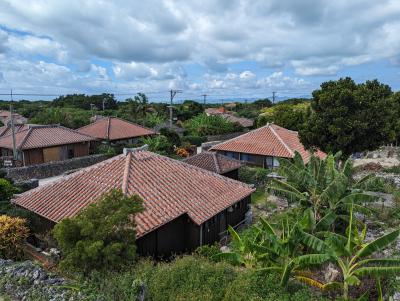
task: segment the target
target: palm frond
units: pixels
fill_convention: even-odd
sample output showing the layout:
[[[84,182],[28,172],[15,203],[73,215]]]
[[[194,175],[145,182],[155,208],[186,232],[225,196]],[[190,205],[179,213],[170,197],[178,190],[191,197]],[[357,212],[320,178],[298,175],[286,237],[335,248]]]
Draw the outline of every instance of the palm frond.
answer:
[[[300,241],[309,248],[317,252],[322,252],[326,250],[326,244],[320,239],[313,235],[300,230],[299,229],[298,233]]]
[[[400,272],[400,266],[396,266],[398,267],[363,267],[358,269],[353,272],[354,275],[361,276],[383,276],[398,275]]]
[[[301,267],[306,266],[321,264],[331,259],[331,256],[328,254],[305,254],[307,255],[302,255],[295,258],[294,261],[297,265]]]

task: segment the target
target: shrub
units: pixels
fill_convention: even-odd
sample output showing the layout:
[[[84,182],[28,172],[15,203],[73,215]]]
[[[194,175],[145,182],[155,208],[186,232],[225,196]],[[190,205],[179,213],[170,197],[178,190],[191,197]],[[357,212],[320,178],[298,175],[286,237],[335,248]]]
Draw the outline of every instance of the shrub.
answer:
[[[181,145],[181,141],[180,137],[175,131],[171,130],[168,128],[161,128],[160,130],[160,134],[166,137],[170,143],[171,143],[177,147]]]
[[[14,194],[18,192],[18,190],[16,187],[15,188],[11,182],[3,178],[0,178],[0,214],[7,214],[7,213],[11,208],[10,204],[10,200]]]
[[[222,117],[217,115],[209,116],[205,114],[201,114],[191,119],[186,121],[184,124],[185,129],[192,135],[198,136],[215,135],[230,133],[238,131],[238,126],[226,120]]]
[[[245,183],[257,185],[255,186],[259,187],[263,186],[267,183],[268,177],[267,177],[270,172],[269,170],[263,168],[257,167],[252,167],[244,166],[239,169],[239,173],[238,177],[239,181],[241,181]]]
[[[0,256],[3,256],[7,258],[15,257],[18,253],[20,245],[28,236],[29,231],[26,225],[26,220],[21,218],[16,217],[12,217],[5,215],[0,215]]]
[[[88,272],[94,269],[108,269],[119,268],[134,260],[136,255],[134,215],[142,210],[142,200],[137,196],[128,197],[124,195],[121,190],[114,189],[104,195],[99,202],[91,204],[74,218],[67,218],[55,226],[53,233],[62,251],[63,258],[60,263],[60,267],[67,270]]]
[[[202,143],[207,141],[207,138],[204,136],[184,136],[182,139],[182,143],[186,142],[192,145],[200,146]]]
[[[99,146],[96,151],[97,153],[106,155],[107,157],[111,157],[115,156],[118,153],[115,147],[109,145],[105,145],[103,144]]]
[[[148,145],[150,151],[158,153],[164,155],[168,155],[173,153],[174,151],[174,147],[172,143],[166,137],[162,135],[157,135],[159,136],[151,137],[146,137],[141,139],[141,142]]]

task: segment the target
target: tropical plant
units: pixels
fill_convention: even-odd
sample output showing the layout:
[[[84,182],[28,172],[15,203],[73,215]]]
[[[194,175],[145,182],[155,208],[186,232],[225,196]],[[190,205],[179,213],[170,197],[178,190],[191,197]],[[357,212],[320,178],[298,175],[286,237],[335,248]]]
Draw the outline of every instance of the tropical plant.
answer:
[[[184,127],[191,135],[198,136],[215,135],[229,133],[239,130],[235,124],[230,122],[226,120],[220,116],[216,115],[208,116],[205,114],[200,114],[193,118],[188,120],[184,123]]]
[[[135,223],[134,219],[135,215],[142,210],[142,200],[136,195],[129,197],[124,194],[121,190],[114,189],[103,195],[101,199],[97,202],[89,205],[75,217],[71,218],[66,218],[54,227],[53,233],[62,251],[63,258],[60,264],[61,268],[68,270],[88,272],[92,270],[101,269],[110,269],[123,267],[126,263],[134,260],[136,255],[135,236]]]
[[[340,164],[339,160],[341,153],[334,155],[330,154],[323,160],[315,156],[311,157],[307,165],[304,162],[300,154],[297,151],[292,161],[283,159],[280,162],[279,174],[285,177],[286,181],[276,179],[272,179],[267,191],[287,197],[289,201],[296,201],[304,208],[312,208],[313,214],[319,228],[331,226],[338,217],[349,212],[350,205],[353,204],[354,210],[368,215],[372,210],[365,206],[365,203],[376,201],[377,197],[368,193],[360,188],[367,188],[371,177],[367,176],[355,183],[352,179],[352,166],[349,159],[342,164]]]
[[[383,258],[371,257],[377,252],[385,248],[392,243],[396,241],[400,233],[400,229],[397,229],[370,242],[365,242],[366,234],[367,230],[365,224],[360,232],[357,225],[353,220],[353,209],[351,206],[350,213],[349,225],[346,231],[347,237],[342,235],[330,232],[326,233],[325,246],[325,251],[339,267],[342,273],[342,283],[334,282],[328,283],[323,286],[341,286],[344,299],[348,298],[350,286],[359,285],[362,281],[359,277],[368,276],[376,277],[378,289],[380,287],[380,277],[384,277],[400,273],[400,258]]]
[[[26,224],[26,220],[18,217],[12,217],[5,215],[0,215],[0,256],[3,256],[7,258],[14,258],[17,253],[19,248],[23,242],[28,236],[29,232],[28,228]]]
[[[306,279],[313,280],[305,275],[304,269],[314,265],[320,264],[330,259],[329,255],[322,253],[324,245],[320,239],[303,231],[309,227],[305,217],[293,225],[289,224],[288,219],[282,222],[280,232],[276,231],[265,219],[261,218],[260,224],[254,227],[253,235],[241,237],[232,227],[228,228],[232,238],[232,251],[218,254],[212,257],[215,259],[225,260],[235,265],[242,265],[246,267],[258,267],[265,271],[273,271],[281,273],[281,286],[286,286],[291,276],[302,277],[303,281]],[[306,245],[313,253],[305,254],[304,252]]]
[[[166,136],[162,135],[156,135],[158,136],[150,137],[145,137],[141,139],[141,143],[148,145],[150,151],[158,153],[158,154],[167,155],[174,153],[174,145],[170,142]]]

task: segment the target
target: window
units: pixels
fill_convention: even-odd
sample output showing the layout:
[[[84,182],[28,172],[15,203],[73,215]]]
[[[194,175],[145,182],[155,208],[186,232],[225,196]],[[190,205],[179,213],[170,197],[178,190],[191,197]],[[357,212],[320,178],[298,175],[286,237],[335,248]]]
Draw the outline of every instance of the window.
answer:
[[[252,161],[252,156],[249,154],[245,153],[241,153],[241,160],[244,161]]]
[[[272,168],[273,166],[273,157],[266,157],[266,165],[268,168]]]
[[[234,153],[232,152],[227,152],[225,153],[227,157],[234,158],[235,158]]]

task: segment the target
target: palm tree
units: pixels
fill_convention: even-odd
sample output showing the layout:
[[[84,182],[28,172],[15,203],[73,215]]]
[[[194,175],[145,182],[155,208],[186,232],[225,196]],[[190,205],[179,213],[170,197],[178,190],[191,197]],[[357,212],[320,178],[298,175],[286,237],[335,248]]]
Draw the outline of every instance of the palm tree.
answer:
[[[367,183],[371,180],[371,176],[366,177],[357,182],[352,181],[352,166],[350,160],[345,161],[341,167],[337,159],[342,155],[338,152],[335,156],[329,154],[325,160],[312,156],[307,166],[297,151],[292,161],[288,160],[280,160],[280,166],[279,173],[287,179],[286,181],[272,179],[268,189],[270,192],[287,197],[291,201],[296,201],[305,208],[312,208],[314,218],[319,225],[327,227],[333,224],[337,217],[348,212],[352,203],[356,211],[366,214],[371,213],[372,210],[363,205],[367,202],[377,201],[377,197],[364,191],[360,186],[368,187]]]

